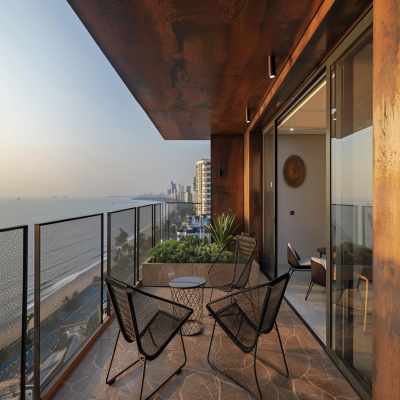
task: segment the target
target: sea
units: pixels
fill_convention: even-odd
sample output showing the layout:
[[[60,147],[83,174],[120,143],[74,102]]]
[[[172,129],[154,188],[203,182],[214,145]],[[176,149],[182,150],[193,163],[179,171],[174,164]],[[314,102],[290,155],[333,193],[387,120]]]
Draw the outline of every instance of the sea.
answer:
[[[38,223],[44,223],[58,220],[114,211],[145,205],[154,203],[152,201],[140,200],[132,200],[131,197],[80,197],[53,196],[51,197],[24,197],[18,198],[4,197],[0,197],[0,228],[4,228],[21,225],[28,225],[28,308],[33,304],[34,288],[34,225]],[[57,270],[53,272],[54,279],[46,282],[46,296],[57,290],[60,286],[60,275]],[[68,252],[68,246],[74,245],[71,241],[67,241],[66,247],[58,250],[61,252]],[[106,246],[107,242],[106,238],[107,230],[105,225],[104,230],[104,245]],[[106,224],[107,219],[105,214],[104,223]],[[54,265],[54,269],[60,266]],[[79,274],[78,269],[75,273]],[[106,248],[103,253],[106,254]]]

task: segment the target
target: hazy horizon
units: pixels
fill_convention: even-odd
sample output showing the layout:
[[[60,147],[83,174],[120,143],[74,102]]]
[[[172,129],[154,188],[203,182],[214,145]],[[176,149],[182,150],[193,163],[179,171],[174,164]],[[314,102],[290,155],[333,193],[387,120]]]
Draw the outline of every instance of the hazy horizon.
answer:
[[[109,196],[133,196],[150,192],[154,193],[165,192],[171,181],[191,186],[196,163],[202,158],[210,158],[210,141],[165,141],[133,97],[65,0],[20,0],[9,2],[3,2],[0,17],[0,50],[3,56],[0,68],[0,197],[37,197],[60,196],[82,197]]]

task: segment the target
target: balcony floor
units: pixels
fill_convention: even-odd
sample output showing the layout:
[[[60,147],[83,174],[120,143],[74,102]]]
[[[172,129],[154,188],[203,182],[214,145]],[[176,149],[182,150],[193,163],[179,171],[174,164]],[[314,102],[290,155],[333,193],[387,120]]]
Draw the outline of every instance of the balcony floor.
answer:
[[[261,362],[257,362],[258,378],[264,399],[274,400],[317,399],[332,400],[359,399],[358,396],[311,334],[286,303],[283,303],[277,319],[289,368],[290,378],[285,379],[272,369]],[[141,362],[137,364],[110,386],[104,384],[118,329],[115,318],[83,357],[76,368],[68,376],[53,396],[54,400],[77,400],[94,399],[117,400],[138,400],[142,368]],[[223,376],[212,369],[207,362],[207,354],[213,325],[213,321],[205,311],[203,319],[203,332],[198,335],[184,338],[187,355],[187,362],[181,373],[169,381],[153,398],[160,400],[166,399],[193,400],[199,399],[228,400],[252,399],[245,391]],[[212,349],[212,359],[226,372],[232,375],[245,386],[256,389],[252,365],[253,356],[242,353],[217,326]],[[183,362],[183,354],[179,337],[176,337],[158,359],[147,363],[144,395],[148,394]],[[264,336],[259,341],[258,356],[275,364],[280,370],[284,367],[276,331]],[[127,344],[121,338],[114,361],[116,367],[119,361],[125,367],[137,359],[135,344]],[[144,290],[162,297],[170,298],[169,288],[144,288]],[[209,298],[210,290],[206,288],[204,305]],[[118,370],[113,368],[111,374]]]

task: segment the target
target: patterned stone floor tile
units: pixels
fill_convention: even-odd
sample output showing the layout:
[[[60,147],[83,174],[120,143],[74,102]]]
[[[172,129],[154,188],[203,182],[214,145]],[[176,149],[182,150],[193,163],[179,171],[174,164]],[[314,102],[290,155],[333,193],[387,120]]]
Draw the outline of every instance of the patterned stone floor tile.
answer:
[[[261,360],[257,360],[257,371],[259,384],[264,398],[270,400],[304,400],[308,399],[337,400],[355,400],[359,398],[318,343],[287,304],[283,303],[277,318],[278,325],[290,374],[289,378],[282,377],[272,368]],[[105,381],[118,330],[118,321],[114,320],[106,329],[86,353],[75,368],[66,378],[51,399],[60,400],[138,400],[143,366],[141,361],[120,376],[112,385],[106,385]],[[248,400],[253,399],[248,393],[222,374],[211,368],[207,361],[207,357],[214,321],[204,309],[203,329],[200,334],[184,338],[187,360],[186,366],[153,396],[153,400]],[[210,356],[210,360],[254,392],[257,393],[252,354],[244,354],[217,325]],[[184,357],[180,337],[176,336],[157,359],[147,363],[145,380],[144,395],[148,394],[168,377],[183,363]],[[274,330],[269,334],[259,338],[257,353],[260,358],[284,372],[284,364],[277,334]],[[136,344],[127,344],[121,335],[117,348],[111,372],[111,377],[138,359]],[[145,288],[145,290],[161,297],[170,298],[170,290],[165,288]],[[210,295],[206,288],[205,299]]]

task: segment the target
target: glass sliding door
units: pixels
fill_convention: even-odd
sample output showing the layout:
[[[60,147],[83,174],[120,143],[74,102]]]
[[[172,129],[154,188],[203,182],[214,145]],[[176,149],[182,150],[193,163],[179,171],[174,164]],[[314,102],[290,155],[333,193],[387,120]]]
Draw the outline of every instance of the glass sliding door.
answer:
[[[263,271],[269,279],[274,279],[276,276],[276,265],[275,248],[276,244],[275,213],[275,125],[273,124],[264,134],[263,144],[264,148],[263,150],[264,166],[263,177],[264,175],[264,215],[263,238],[264,242],[263,251]]]
[[[372,221],[373,199],[373,145],[372,106],[373,62],[372,29],[363,34],[359,40],[330,66],[330,88],[331,106],[330,114],[331,136],[331,148],[330,255],[330,348],[361,385],[367,393],[371,393],[372,381],[372,307],[373,285],[373,236]]]

